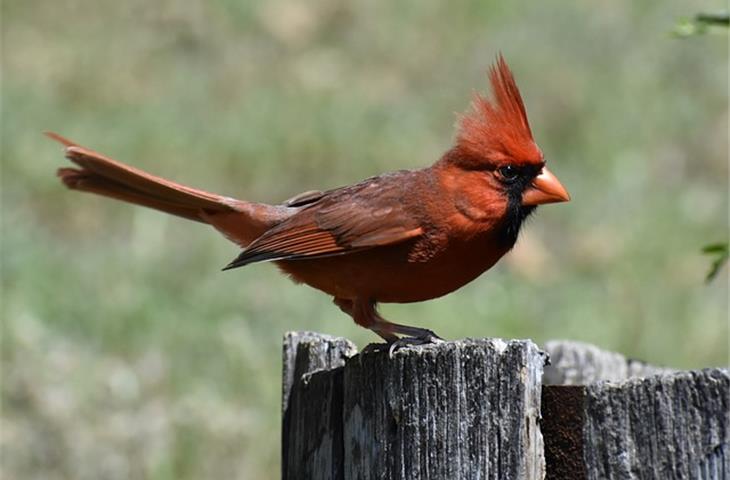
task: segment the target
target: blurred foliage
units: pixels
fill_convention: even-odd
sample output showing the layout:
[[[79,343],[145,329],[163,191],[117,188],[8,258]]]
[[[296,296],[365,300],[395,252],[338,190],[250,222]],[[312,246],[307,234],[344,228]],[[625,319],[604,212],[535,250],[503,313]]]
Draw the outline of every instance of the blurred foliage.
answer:
[[[711,267],[705,279],[710,282],[717,276],[721,269],[727,262],[730,255],[730,249],[727,241],[708,245],[706,245],[702,250],[706,255],[714,257]]]
[[[689,36],[705,34],[711,31],[717,27],[725,33],[730,25],[730,13],[726,12],[720,13],[702,13],[695,15],[693,19],[683,18],[676,23],[673,34],[679,37],[689,37]]]
[[[348,337],[364,346],[374,335],[353,325],[322,293],[294,284],[267,264],[224,273],[218,270],[237,254],[237,248],[204,226],[63,189],[53,174],[64,162],[60,148],[39,133],[51,129],[125,162],[197,187],[260,201],[279,201],[301,191],[346,184],[383,171],[428,165],[450,146],[456,113],[466,108],[472,91],[486,88],[485,70],[501,50],[517,75],[536,138],[551,166],[572,193],[573,202],[540,208],[512,253],[488,274],[450,296],[421,304],[383,306],[385,316],[433,329],[448,338],[485,336],[578,339],[661,365],[690,369],[728,363],[728,276],[705,286],[706,259],[696,253],[697,246],[728,233],[728,44],[721,36],[698,36],[676,43],[665,34],[686,11],[686,1],[551,2],[272,0],[147,1],[65,0],[2,3],[2,182],[2,478],[97,479],[278,478],[281,336],[287,330],[315,330]],[[691,7],[711,12],[715,2],[701,1]]]
[[[699,13],[691,20],[687,19],[683,19],[676,25],[674,33],[679,37],[688,37],[693,35],[704,34],[708,32],[712,27],[722,27],[725,33],[730,25],[730,13],[726,12],[720,13]],[[706,245],[702,250],[703,253],[714,258],[709,271],[706,277],[706,282],[711,282],[718,274],[723,266],[727,263],[729,255],[729,247],[728,242],[722,242]]]

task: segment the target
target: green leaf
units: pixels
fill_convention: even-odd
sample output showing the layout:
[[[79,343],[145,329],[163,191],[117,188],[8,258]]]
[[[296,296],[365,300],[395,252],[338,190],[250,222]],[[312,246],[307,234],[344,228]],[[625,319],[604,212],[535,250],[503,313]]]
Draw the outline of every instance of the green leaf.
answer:
[[[709,33],[714,26],[726,31],[730,25],[730,12],[719,12],[717,13],[699,13],[692,18],[680,18],[675,25],[671,33],[674,37],[687,37]]]
[[[708,244],[702,248],[702,252],[706,255],[713,256],[715,257],[711,265],[711,267],[706,277],[706,282],[711,282],[716,277],[723,265],[727,262],[730,255],[730,245],[726,242],[717,242],[719,243]]]
[[[707,254],[727,252],[728,250],[728,243],[718,242],[720,243],[708,244],[702,248],[702,252]]]

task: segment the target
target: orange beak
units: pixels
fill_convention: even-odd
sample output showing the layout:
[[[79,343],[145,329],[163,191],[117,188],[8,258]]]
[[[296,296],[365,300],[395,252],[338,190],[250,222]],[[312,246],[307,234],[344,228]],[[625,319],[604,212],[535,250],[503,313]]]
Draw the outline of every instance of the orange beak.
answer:
[[[539,175],[534,178],[530,186],[522,193],[522,206],[534,206],[542,204],[552,203],[565,202],[570,200],[570,196],[567,191],[555,176],[544,166]]]

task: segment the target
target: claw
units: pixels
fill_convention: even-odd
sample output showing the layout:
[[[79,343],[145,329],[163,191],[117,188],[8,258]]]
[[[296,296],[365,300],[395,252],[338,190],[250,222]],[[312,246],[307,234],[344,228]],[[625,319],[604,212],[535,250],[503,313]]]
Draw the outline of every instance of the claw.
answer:
[[[433,332],[429,331],[429,334],[421,337],[402,337],[395,341],[389,344],[388,351],[388,356],[392,359],[395,352],[403,348],[410,346],[417,346],[444,343],[444,340],[437,336]]]
[[[423,335],[417,336],[409,336],[401,337],[386,343],[373,343],[369,344],[361,351],[361,355],[380,352],[388,352],[388,357],[392,359],[394,355],[398,350],[412,346],[430,345],[435,344],[444,343],[444,340],[438,336],[433,332],[425,329]]]

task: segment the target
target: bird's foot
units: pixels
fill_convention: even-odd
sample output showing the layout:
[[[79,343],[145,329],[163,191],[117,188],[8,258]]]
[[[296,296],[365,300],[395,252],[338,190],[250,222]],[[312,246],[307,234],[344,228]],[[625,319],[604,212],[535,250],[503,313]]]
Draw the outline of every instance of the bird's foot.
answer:
[[[366,346],[361,353],[364,354],[387,351],[389,358],[392,358],[395,352],[406,347],[444,343],[443,339],[430,330],[424,329],[418,329],[417,335],[395,338],[385,343],[373,343]]]
[[[388,345],[388,354],[391,359],[394,353],[399,350],[411,346],[433,345],[432,344],[444,343],[443,339],[439,337],[432,331],[428,330],[428,333],[422,336],[402,337]]]

